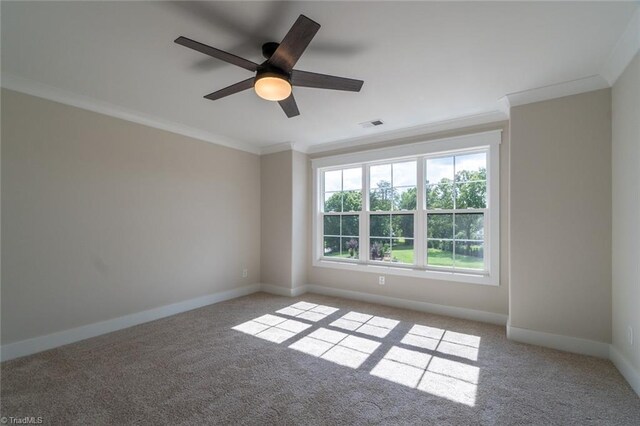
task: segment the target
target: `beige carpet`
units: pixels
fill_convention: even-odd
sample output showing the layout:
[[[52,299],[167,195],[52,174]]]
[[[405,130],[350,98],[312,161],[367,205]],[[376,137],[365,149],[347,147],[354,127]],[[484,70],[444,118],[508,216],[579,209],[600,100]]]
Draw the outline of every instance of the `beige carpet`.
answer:
[[[1,416],[41,416],[45,424],[337,424],[437,424],[640,425],[640,400],[609,361],[506,341],[504,327],[309,294],[294,299],[258,293],[1,364]]]

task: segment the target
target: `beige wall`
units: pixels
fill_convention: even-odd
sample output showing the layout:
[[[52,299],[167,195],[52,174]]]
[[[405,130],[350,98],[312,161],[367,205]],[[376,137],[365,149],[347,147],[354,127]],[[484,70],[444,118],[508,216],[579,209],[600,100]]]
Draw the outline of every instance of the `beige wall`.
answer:
[[[258,281],[287,288],[310,284],[510,315],[511,326],[604,341],[611,339],[611,91],[599,91],[513,108],[511,124],[499,123],[445,132],[379,145],[383,146],[503,128],[501,151],[501,286],[495,287],[388,275],[385,287],[377,285],[377,274],[312,267],[310,256],[311,169],[308,156],[291,150],[260,157],[3,89],[2,102],[2,337],[3,344],[104,320]],[[629,192],[638,193],[638,57],[613,88],[614,126],[614,259],[619,263],[614,272],[614,344],[639,367],[640,315],[632,302],[638,299],[638,238],[637,222],[633,213],[640,197],[622,197]],[[625,347],[627,324],[636,330],[635,348]],[[249,268],[249,279],[241,279],[242,267]],[[355,151],[348,149],[323,155]]]
[[[256,243],[260,230],[260,161],[258,156],[10,91],[2,90],[2,345],[229,289],[258,281],[260,249]],[[249,268],[249,278],[241,279],[242,266]]]
[[[597,91],[511,108],[511,181],[510,210],[511,230],[510,323],[515,327],[606,342],[611,339],[611,90],[606,89]]]
[[[394,145],[472,133],[499,128],[503,130],[503,140],[500,148],[501,228],[501,267],[500,286],[488,286],[390,275],[386,275],[386,284],[382,286],[378,285],[378,274],[339,270],[312,266],[310,255],[308,259],[308,280],[310,284],[391,297],[484,311],[493,313],[508,314],[508,264],[509,260],[508,227],[509,151],[510,144],[507,123],[495,123],[488,125],[479,126],[448,132],[444,132],[393,142]],[[356,151],[348,149],[324,154],[329,155]],[[391,144],[379,144],[375,147],[389,146]],[[308,187],[311,193],[311,182]],[[312,203],[310,197],[308,203]]]
[[[292,284],[292,165],[292,150],[261,156],[261,196],[262,200],[261,221],[261,283],[291,288]]]
[[[613,250],[612,254],[613,268],[613,284],[612,288],[613,306],[613,344],[640,373],[640,227],[638,218],[640,217],[640,54],[636,54],[634,59],[614,85],[612,90],[613,180]],[[627,330],[631,325],[634,335],[632,346],[627,339]]]
[[[308,158],[306,154],[291,150],[261,156],[262,210],[261,258],[262,268],[261,282],[290,289],[306,285],[308,252],[307,237],[310,220],[308,206],[307,180]]]
[[[299,287],[307,284],[307,263],[310,255],[308,242],[309,234],[309,229],[311,225],[311,211],[309,203],[309,182],[308,177],[309,161],[307,155],[293,150],[292,155],[292,287]]]

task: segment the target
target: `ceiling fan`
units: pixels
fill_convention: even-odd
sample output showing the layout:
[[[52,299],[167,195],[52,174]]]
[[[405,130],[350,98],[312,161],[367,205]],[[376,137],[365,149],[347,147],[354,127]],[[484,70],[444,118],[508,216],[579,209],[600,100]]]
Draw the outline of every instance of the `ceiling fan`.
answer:
[[[272,101],[277,101],[287,116],[291,118],[300,114],[292,90],[292,86],[359,92],[363,84],[362,80],[351,79],[292,69],[295,65],[319,29],[321,25],[301,14],[284,38],[281,43],[267,42],[262,45],[262,54],[267,60],[260,64],[251,61],[182,36],[176,38],[175,43],[185,46],[210,56],[256,73],[255,76],[204,96],[207,100],[215,100],[249,89],[253,87],[256,92],[261,98]]]

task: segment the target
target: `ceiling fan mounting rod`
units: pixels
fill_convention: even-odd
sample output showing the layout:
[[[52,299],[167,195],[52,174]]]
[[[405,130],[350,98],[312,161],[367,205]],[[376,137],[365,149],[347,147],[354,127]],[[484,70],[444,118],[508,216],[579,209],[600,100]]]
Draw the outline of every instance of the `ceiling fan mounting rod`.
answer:
[[[276,42],[267,42],[262,45],[262,54],[265,59],[270,59],[273,54],[279,46],[280,44]]]

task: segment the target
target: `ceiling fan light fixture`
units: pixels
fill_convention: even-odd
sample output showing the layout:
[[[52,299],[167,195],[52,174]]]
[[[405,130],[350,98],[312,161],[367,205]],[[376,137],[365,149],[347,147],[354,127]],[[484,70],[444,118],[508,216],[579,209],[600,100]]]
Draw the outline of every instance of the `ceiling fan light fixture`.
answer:
[[[258,96],[266,100],[273,101],[280,101],[286,99],[291,95],[292,89],[291,83],[279,75],[269,74],[256,77],[254,89]]]

